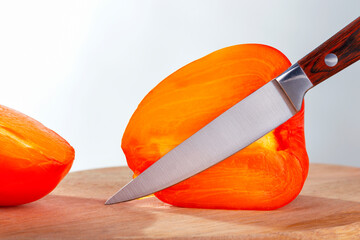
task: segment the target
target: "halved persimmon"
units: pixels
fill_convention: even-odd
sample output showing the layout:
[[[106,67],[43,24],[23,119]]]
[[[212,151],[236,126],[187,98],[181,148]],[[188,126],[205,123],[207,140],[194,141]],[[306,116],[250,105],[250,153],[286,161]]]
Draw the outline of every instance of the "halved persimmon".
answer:
[[[28,203],[39,199],[51,192],[69,171],[74,159],[74,149],[60,136],[37,121],[19,112],[4,106],[0,106],[0,206],[8,206]]]
[[[225,48],[212,53],[183,67],[169,76],[154,88],[141,102],[129,122],[122,139],[122,147],[127,159],[128,166],[133,170],[135,177],[168,152],[226,110],[280,74],[290,66],[290,62],[280,51],[268,46],[257,44],[244,44]],[[300,112],[283,124],[260,139],[234,155],[206,170],[184,181],[154,194],[161,200],[172,205],[184,207],[234,209],[275,209],[283,206],[290,202],[300,193],[308,172],[308,159],[305,146],[304,131],[304,108]]]

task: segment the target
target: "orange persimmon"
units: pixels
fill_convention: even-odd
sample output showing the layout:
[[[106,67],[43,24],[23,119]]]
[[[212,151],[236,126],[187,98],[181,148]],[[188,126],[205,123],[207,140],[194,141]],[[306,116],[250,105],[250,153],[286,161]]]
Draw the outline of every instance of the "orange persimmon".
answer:
[[[40,199],[52,191],[68,172],[72,164],[74,157],[74,149],[60,136],[37,121],[19,112],[4,106],[0,106],[0,206],[10,206],[28,203]]]
[[[168,152],[226,110],[280,74],[291,65],[289,61],[280,51],[268,46],[257,44],[244,44],[225,48],[214,52],[183,67],[169,76],[155,87],[141,102],[131,118],[122,139],[122,148],[126,156],[128,165],[133,170],[135,177]],[[233,209],[251,209],[266,210],[279,208],[292,201],[300,193],[308,172],[308,159],[305,146],[304,131],[304,108],[300,112],[283,124],[260,139],[232,156],[204,171],[184,181],[154,194],[162,201],[176,206],[185,207]]]

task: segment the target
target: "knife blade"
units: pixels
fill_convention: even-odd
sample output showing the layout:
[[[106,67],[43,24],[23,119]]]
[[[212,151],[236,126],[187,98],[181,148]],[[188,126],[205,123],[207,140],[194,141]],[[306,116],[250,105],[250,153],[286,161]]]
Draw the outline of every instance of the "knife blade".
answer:
[[[360,17],[359,17],[313,51],[300,60],[275,79],[269,82],[230,108],[154,163],[142,173],[122,188],[113,196],[107,200],[105,204],[111,204],[128,201],[149,195],[178,183],[204,170],[229,157],[263,136],[286,121],[298,112],[301,108],[304,96],[308,90],[360,59]]]

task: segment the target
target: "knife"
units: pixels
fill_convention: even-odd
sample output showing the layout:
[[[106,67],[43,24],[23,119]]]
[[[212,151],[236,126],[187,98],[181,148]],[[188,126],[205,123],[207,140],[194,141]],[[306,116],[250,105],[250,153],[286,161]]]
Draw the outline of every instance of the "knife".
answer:
[[[286,121],[298,112],[301,108],[304,96],[307,91],[353,63],[360,59],[360,16],[317,48],[293,65],[283,73],[254,92],[247,97],[230,108],[165,155],[149,167],[142,173],[122,188],[114,195],[107,200],[105,204],[111,204],[128,201],[149,195],[178,183],[210,167],[232,155],[249,145]]]

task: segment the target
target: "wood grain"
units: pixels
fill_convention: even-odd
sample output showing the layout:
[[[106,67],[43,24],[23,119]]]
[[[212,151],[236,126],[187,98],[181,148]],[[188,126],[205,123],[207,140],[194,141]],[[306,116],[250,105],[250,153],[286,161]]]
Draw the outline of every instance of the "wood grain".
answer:
[[[304,71],[314,86],[322,82],[333,75],[355,62],[360,59],[360,17],[356,19],[336,34],[310,53],[300,60],[299,59],[298,63]],[[330,67],[325,64],[325,56],[331,53],[336,55],[338,59],[338,63],[334,66]]]
[[[360,239],[360,168],[347,167],[331,165],[311,164],[309,175],[303,190],[298,198],[288,205],[280,209],[272,211],[251,211],[188,209],[175,207],[162,203],[154,197],[108,206],[104,205],[105,200],[127,182],[131,179],[131,172],[127,167],[110,168],[70,173],[53,193],[34,203],[16,207],[0,208],[0,238],[5,239],[328,239]]]

